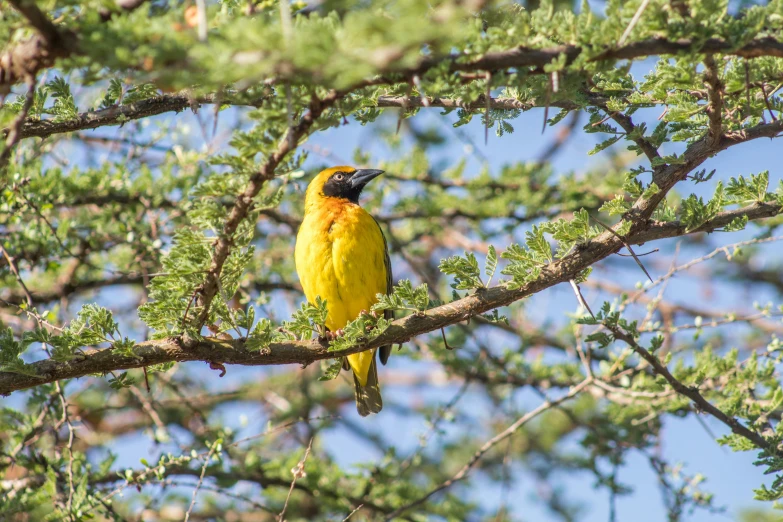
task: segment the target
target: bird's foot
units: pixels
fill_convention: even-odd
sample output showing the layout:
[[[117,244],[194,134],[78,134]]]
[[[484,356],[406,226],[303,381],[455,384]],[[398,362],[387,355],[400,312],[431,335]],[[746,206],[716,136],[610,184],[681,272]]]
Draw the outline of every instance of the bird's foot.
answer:
[[[330,331],[326,331],[324,335],[319,337],[319,341],[324,342],[329,342],[333,341],[339,337],[344,336],[345,332],[341,329],[334,332]]]
[[[379,317],[378,313],[374,310],[367,311],[366,309],[362,309],[359,315],[359,317],[366,316],[370,316],[376,319]]]

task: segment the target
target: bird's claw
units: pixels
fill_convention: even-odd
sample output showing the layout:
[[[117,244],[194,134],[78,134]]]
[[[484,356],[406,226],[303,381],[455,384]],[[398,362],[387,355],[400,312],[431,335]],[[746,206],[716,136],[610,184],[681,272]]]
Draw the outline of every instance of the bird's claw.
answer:
[[[323,342],[328,342],[333,341],[339,337],[344,336],[345,334],[344,330],[340,329],[334,332],[330,331],[326,331],[324,335],[319,337],[319,340]]]

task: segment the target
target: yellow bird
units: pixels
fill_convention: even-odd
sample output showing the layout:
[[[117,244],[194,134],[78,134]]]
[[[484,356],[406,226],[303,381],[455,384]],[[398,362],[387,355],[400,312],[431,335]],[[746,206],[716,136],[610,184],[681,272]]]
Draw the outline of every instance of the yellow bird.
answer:
[[[383,170],[365,169],[358,170],[348,166],[339,166],[323,170],[311,181],[306,192],[304,218],[297,236],[295,252],[296,267],[305,295],[309,302],[314,303],[317,297],[326,300],[328,312],[326,326],[334,334],[376,303],[376,294],[392,292],[392,274],[386,242],[378,223],[357,203],[361,192],[371,180],[382,174]],[[379,412],[382,408],[374,350],[347,356],[348,367],[353,370],[357,411],[363,416]],[[391,345],[379,348],[381,362],[385,365],[391,351]],[[391,317],[391,311],[385,311],[385,317]]]

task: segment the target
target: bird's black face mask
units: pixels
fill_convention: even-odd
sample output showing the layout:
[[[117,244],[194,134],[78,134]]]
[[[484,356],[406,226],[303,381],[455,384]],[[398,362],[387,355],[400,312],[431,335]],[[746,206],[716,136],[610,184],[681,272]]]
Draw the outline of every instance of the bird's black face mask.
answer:
[[[384,170],[370,169],[362,169],[352,172],[344,172],[340,171],[333,174],[323,186],[323,194],[326,196],[344,198],[354,203],[358,203],[359,197],[364,187],[373,179],[384,173]]]

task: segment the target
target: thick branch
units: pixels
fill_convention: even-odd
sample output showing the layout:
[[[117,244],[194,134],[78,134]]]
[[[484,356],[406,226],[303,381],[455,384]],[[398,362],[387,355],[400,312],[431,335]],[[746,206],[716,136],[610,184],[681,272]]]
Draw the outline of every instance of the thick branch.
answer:
[[[244,339],[225,341],[210,338],[199,342],[183,340],[177,338],[141,343],[134,348],[132,357],[116,354],[110,349],[98,350],[67,362],[57,362],[50,359],[28,365],[29,374],[0,373],[0,394],[6,395],[12,392],[59,380],[147,366],[169,362],[202,361],[244,365],[310,364],[315,361],[338,357],[385,345],[403,343],[419,335],[434,331],[519,300],[562,282],[570,280],[579,272],[623,248],[623,242],[607,232],[572,254],[543,268],[539,278],[518,289],[512,290],[505,287],[496,287],[480,291],[459,300],[432,309],[421,315],[412,315],[396,321],[380,336],[368,343],[337,352],[331,352],[318,341],[306,341],[275,343],[260,352],[246,350]],[[763,204],[721,214],[698,229],[713,231],[741,214],[758,218],[780,214],[783,210],[780,206]],[[651,240],[685,235],[685,227],[676,223],[652,224],[645,232],[625,238],[627,242],[633,244]]]
[[[721,212],[711,219],[694,229],[689,231],[686,225],[678,221],[656,223],[656,225],[646,230],[641,231],[633,236],[633,244],[640,244],[665,238],[679,236],[691,233],[704,232],[710,233],[726,226],[734,220],[745,216],[751,221],[772,217],[780,214],[783,210],[779,204],[766,202],[764,203],[755,203],[747,207]]]
[[[21,129],[20,138],[38,137],[43,138],[56,134],[67,133],[97,128],[105,126],[121,125],[127,122],[170,112],[178,112],[195,107],[199,104],[228,103],[235,105],[258,107],[262,104],[263,99],[248,101],[235,101],[212,94],[191,98],[186,91],[174,94],[162,95],[128,104],[119,104],[100,110],[81,113],[73,119],[57,122],[46,120],[26,120]],[[428,98],[426,106],[422,97],[410,97],[406,107],[424,107],[484,109],[487,102],[481,101],[462,105],[459,101],[443,98]],[[527,103],[514,99],[501,99],[491,99],[491,108],[503,110],[526,110],[543,105]],[[380,96],[378,100],[378,107],[404,107],[404,97],[391,96]],[[579,105],[570,101],[563,100],[550,103],[550,106],[573,110],[579,109]],[[9,130],[2,130],[0,137],[6,136]]]
[[[763,137],[773,138],[783,132],[783,119],[771,123],[758,125],[741,131],[725,135],[715,144],[709,135],[704,137],[690,145],[681,158],[682,162],[656,169],[653,175],[653,180],[660,190],[648,199],[640,198],[629,211],[626,215],[636,220],[629,235],[635,237],[647,228],[645,222],[649,220],[655,210],[671,188],[707,159],[730,146]],[[709,226],[708,222],[701,226]],[[720,226],[727,224],[723,222]]]
[[[7,0],[39,32],[35,36],[11,48],[0,56],[0,96],[10,92],[10,87],[15,84],[35,77],[38,71],[53,65],[55,60],[69,55],[75,49],[77,42],[75,37],[72,33],[60,31],[40,10],[33,0]]]
[[[49,289],[39,291],[31,290],[30,294],[33,304],[47,303],[61,299],[65,299],[74,294],[109,287],[123,285],[142,285],[146,278],[140,273],[131,273],[129,274],[122,274],[102,279],[93,279],[69,281],[51,286]],[[278,290],[301,292],[301,287],[295,284],[269,281],[256,281],[250,284],[253,290],[266,292]],[[24,292],[14,291],[8,291],[0,294],[0,298],[7,303],[17,306],[26,302],[27,297]]]
[[[378,107],[386,108],[390,107],[409,108],[432,107],[451,109],[485,110],[488,105],[483,94],[478,100],[468,103],[463,103],[459,100],[437,97],[425,97],[413,96],[409,97],[399,96],[379,96],[377,102]],[[490,98],[489,105],[490,109],[505,110],[519,110],[526,111],[536,107],[546,107],[543,102],[528,103],[512,98]],[[548,103],[549,106],[570,110],[576,110],[580,108],[579,104],[566,100],[559,100]]]
[[[61,34],[60,30],[56,27],[38,7],[34,0],[7,0],[20,14],[25,17],[32,27],[34,27],[48,45],[53,46],[63,46],[68,47],[70,42],[65,41],[66,35]]]
[[[755,40],[738,49],[733,49],[730,43],[722,40],[710,39],[700,45],[691,40],[683,39],[675,41],[660,39],[651,39],[608,50],[595,57],[592,61],[643,58],[649,56],[690,51],[701,51],[707,53],[720,53],[742,57],[773,56],[783,57],[783,43],[769,37]],[[158,97],[126,106],[120,106],[81,115],[76,119],[56,124],[47,122],[27,122],[23,128],[22,137],[42,137],[57,133],[94,128],[105,125],[119,124],[121,118],[136,119],[172,111],[179,111],[189,107],[191,101],[181,94]],[[412,70],[398,71],[408,75],[422,73],[436,66],[444,60],[452,60],[452,71],[496,70],[511,67],[542,67],[563,54],[572,62],[583,52],[583,48],[571,45],[542,49],[519,48],[486,54],[477,60],[463,62],[457,61],[458,55],[428,59]],[[9,50],[0,59],[0,93],[7,92],[11,85],[19,82],[43,68],[51,66],[55,58],[66,56],[71,52],[64,48],[54,48],[42,37],[37,37]],[[378,107],[432,107],[486,109],[486,101],[480,100],[464,105],[457,101],[443,98],[430,98],[426,106],[422,97],[381,96],[378,100]],[[526,103],[513,99],[493,99],[490,103],[490,108],[527,110],[539,104]],[[549,105],[566,109],[578,109],[578,104],[565,100],[553,102]],[[213,103],[215,95],[208,95],[199,103]],[[394,83],[389,79],[382,79],[372,83]],[[642,146],[648,157],[654,149]],[[142,2],[134,1],[133,6],[141,5]],[[628,127],[618,120],[628,133]]]
[[[133,103],[113,106],[102,110],[81,113],[75,118],[69,120],[57,122],[42,120],[29,120],[24,123],[21,134],[23,138],[36,137],[44,138],[53,134],[64,133],[97,128],[103,126],[120,125],[129,121],[174,111],[178,112],[191,107],[193,102],[187,95],[179,93],[172,95],[163,95]],[[198,101],[202,103],[212,103],[213,96]]]
[[[69,54],[66,49],[51,47],[42,35],[35,36],[9,49],[0,55],[0,95],[8,94],[12,85],[19,83],[33,77],[42,69],[52,66],[56,59],[64,57]]]
[[[27,19],[27,21],[40,33],[8,49],[0,55],[0,95],[8,94],[12,86],[36,75],[40,70],[53,66],[56,60],[78,53],[78,39],[72,32],[59,29],[42,13],[33,0],[9,0],[10,4]],[[118,7],[124,10],[129,11],[142,5],[144,1],[130,0],[118,0]]]
[[[55,134],[66,133],[96,128],[105,126],[120,125],[132,120],[136,120],[169,112],[178,112],[190,108],[196,109],[201,104],[222,103],[228,101],[214,94],[210,94],[193,98],[186,92],[162,95],[132,103],[124,104],[119,104],[100,110],[81,113],[75,118],[58,122],[43,120],[26,120],[20,133],[22,138],[37,137],[43,138]],[[249,106],[258,107],[262,103],[263,99],[253,101],[236,103]]]
[[[706,83],[709,100],[709,104],[706,109],[709,121],[709,127],[708,131],[711,142],[714,145],[720,142],[722,135],[723,90],[724,86],[720,79],[718,67],[713,56],[709,54],[705,56],[704,84]]]
[[[656,55],[669,55],[687,52],[698,52],[720,54],[750,58],[765,56],[783,57],[783,43],[770,36],[753,40],[739,48],[730,42],[715,38],[711,38],[703,42],[690,39],[669,40],[661,38],[654,38],[631,43],[625,46],[609,48],[589,59],[594,62],[629,59],[639,59]],[[488,53],[477,60],[458,62],[456,55],[451,66],[451,71],[495,70],[516,67],[543,67],[565,54],[567,64],[573,63],[586,49],[575,45],[563,45],[545,49],[532,49],[524,47],[508,50]],[[429,69],[438,63],[438,59],[431,59],[422,63],[418,72]]]

